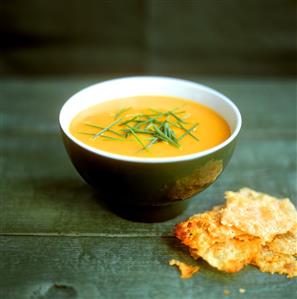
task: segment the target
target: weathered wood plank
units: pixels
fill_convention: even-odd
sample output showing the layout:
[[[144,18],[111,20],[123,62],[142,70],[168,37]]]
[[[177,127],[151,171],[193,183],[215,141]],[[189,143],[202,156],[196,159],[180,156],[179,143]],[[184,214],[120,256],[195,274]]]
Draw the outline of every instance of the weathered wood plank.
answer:
[[[201,272],[189,280],[181,280],[177,270],[169,266],[168,262],[171,258],[175,258],[194,263],[187,255],[185,249],[174,238],[149,238],[145,237],[111,238],[35,237],[7,237],[0,236],[0,254],[1,258],[0,269],[1,276],[0,283],[0,297],[7,299],[58,299],[67,298],[72,299],[85,298],[90,299],[111,298],[197,298],[208,299],[223,298],[225,289],[230,291],[228,298],[256,298],[260,299],[293,298],[297,291],[296,281],[282,276],[263,273],[252,267],[248,267],[239,273],[233,274],[220,273],[201,262]],[[243,288],[247,291],[243,294],[239,293],[239,288]]]
[[[123,2],[115,1],[98,1],[88,0],[82,4],[80,0],[62,3],[56,3],[47,0],[42,2],[34,0],[29,0],[26,4],[19,0],[13,1],[1,1],[0,5],[1,33],[2,38],[0,64],[0,73],[5,74],[11,73],[56,74],[72,74],[112,72],[140,72],[144,71],[145,57],[143,26],[145,21],[142,1],[132,0]]]
[[[292,74],[296,73],[295,69],[289,65],[292,63],[294,49],[293,40],[295,24],[294,5],[293,1],[261,1],[251,0],[240,3],[236,1],[186,1],[182,2],[175,0],[165,1],[151,0],[149,8],[148,29],[147,31],[150,43],[150,60],[149,69],[152,73],[157,72],[175,73],[180,72],[199,74],[262,74],[265,69],[269,75],[278,74],[285,69]]]
[[[199,74],[260,74],[292,75],[296,74],[295,61],[295,51],[296,3],[291,0],[250,0],[243,3],[232,0],[193,1],[157,0],[96,1],[92,0],[59,2],[43,0],[41,5],[38,0],[0,1],[1,39],[0,73],[5,74],[31,73],[36,74],[74,74],[91,73],[96,74],[104,72],[173,73],[181,72]]]

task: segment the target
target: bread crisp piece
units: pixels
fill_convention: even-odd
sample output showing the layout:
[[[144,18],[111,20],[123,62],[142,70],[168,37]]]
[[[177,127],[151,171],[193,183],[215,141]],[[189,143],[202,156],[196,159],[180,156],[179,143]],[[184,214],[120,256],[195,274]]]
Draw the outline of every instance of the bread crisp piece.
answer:
[[[232,238],[238,235],[245,234],[237,229],[228,227],[221,225],[222,210],[223,206],[216,206],[210,211],[209,211],[191,216],[189,219],[183,222],[176,225],[175,231],[177,238],[181,239],[185,245],[191,244],[194,242],[199,242],[200,234],[206,232],[211,236],[205,236],[208,237],[217,238],[223,241],[227,238]]]
[[[260,244],[260,240],[256,239],[252,241],[239,241],[235,239],[231,239],[224,242],[220,242],[216,243],[212,246],[203,254],[202,258],[208,262],[212,266],[222,271],[232,273],[240,271],[243,267],[251,262],[254,258],[258,251],[258,248]]]
[[[286,274],[288,278],[292,278],[297,276],[297,261],[293,255],[278,253],[271,250],[266,246],[262,246],[258,253],[252,262],[252,264],[256,266],[263,272],[277,273],[282,274]]]
[[[297,256],[297,225],[296,223],[291,230],[284,234],[277,235],[270,243],[267,243],[267,247],[272,251],[279,253],[287,254]]]
[[[192,266],[194,265],[189,265],[185,263],[179,261],[175,259],[171,259],[169,262],[169,265],[174,266],[172,265],[176,265],[180,271],[180,277],[184,279],[187,279],[192,277],[194,273],[198,272],[200,269],[198,265]]]
[[[289,199],[278,199],[266,194],[260,193],[248,188],[244,188],[237,192],[226,192],[226,205],[222,206],[214,207],[213,210],[192,216],[188,220],[176,225],[175,230],[176,237],[189,247],[190,253],[194,259],[204,258],[210,265],[222,271],[229,272],[236,272],[243,268],[246,264],[251,264],[256,266],[263,272],[285,274],[290,278],[297,276],[297,261],[295,257],[297,254],[297,213],[294,206]]]
[[[288,232],[297,222],[297,213],[294,206],[289,199],[279,199],[263,193],[260,193],[248,188],[244,188],[237,192],[233,192],[229,191],[225,193],[226,200],[227,200],[225,209],[223,211],[221,223],[227,226],[235,227],[250,235],[259,237],[263,240],[263,244],[270,241],[278,234],[282,234]]]
[[[192,256],[197,259],[201,257],[214,267],[226,272],[237,272],[254,258],[260,245],[260,239],[248,236],[238,229],[227,227],[221,224],[221,215],[222,209],[215,208],[214,210],[193,216],[188,220],[177,225],[175,232],[177,237],[186,245],[190,247],[190,251]]]

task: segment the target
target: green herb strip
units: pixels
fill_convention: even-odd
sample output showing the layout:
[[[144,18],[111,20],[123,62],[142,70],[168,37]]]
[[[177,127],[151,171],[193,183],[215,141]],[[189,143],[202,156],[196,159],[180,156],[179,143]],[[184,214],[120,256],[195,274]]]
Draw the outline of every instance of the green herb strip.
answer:
[[[132,108],[130,107],[126,107],[121,109],[116,113],[114,118],[116,119],[120,118],[118,117]]]
[[[95,139],[102,135],[103,133],[107,131],[112,127],[117,124],[121,121],[121,117],[120,119],[118,119],[110,124],[105,128],[96,134],[95,134],[93,138]]]
[[[92,133],[79,131],[78,133],[81,134],[93,136],[95,135]]]
[[[173,117],[179,122],[182,123],[186,123],[183,119],[176,115],[177,114],[170,111],[168,113]]]
[[[197,141],[199,140],[192,132],[198,125],[198,123],[194,124],[191,128],[187,129],[184,125],[189,123],[184,121],[185,117],[183,114],[187,112],[184,110],[178,111],[178,107],[165,112],[161,112],[155,109],[150,109],[153,114],[137,114],[124,121],[119,117],[132,108],[130,107],[126,107],[119,110],[115,115],[115,121],[111,123],[106,127],[99,126],[95,124],[85,123],[88,126],[100,129],[98,133],[94,134],[87,132],[78,132],[81,134],[91,135],[95,139],[102,136],[105,140],[124,141],[134,141],[132,140],[127,140],[127,137],[132,134],[137,142],[142,146],[141,150],[147,150],[154,144],[158,142],[166,142],[178,148],[181,146],[179,142],[186,136],[189,135]],[[150,142],[145,145],[138,135],[139,134],[143,134],[150,135],[150,138],[144,138],[142,139],[147,140]],[[174,127],[180,129],[185,132],[177,138],[175,131],[171,128]],[[117,132],[111,128],[117,124],[126,127]],[[103,135],[106,132],[110,132],[122,138]],[[175,121],[171,121],[173,117]]]
[[[199,141],[199,140],[196,136],[191,133],[191,131],[193,131],[198,125],[198,123],[194,124],[190,129],[186,129],[182,124],[178,124],[180,125],[180,129],[181,128],[186,132],[178,138],[179,141],[185,137],[187,135],[189,135],[197,141]]]
[[[175,141],[170,138],[165,134],[156,126],[154,125],[153,127],[155,131],[155,136],[162,140],[166,141],[171,144],[177,147],[180,147],[180,144],[176,143]]]
[[[136,116],[131,119],[127,119],[129,120],[123,122],[119,124],[120,126],[128,124],[128,123],[136,121],[139,116]]]
[[[102,137],[107,140],[114,141],[126,141],[125,138],[119,138],[108,136],[103,135],[100,137]]]
[[[160,140],[156,137],[155,137],[153,138],[152,138],[150,142],[144,147],[144,149],[148,149],[149,148],[154,144]]]
[[[128,127],[130,131],[137,141],[142,147],[144,150],[145,148],[145,146],[137,135],[133,129],[134,128],[132,128],[128,126]]]
[[[102,129],[101,130],[105,129],[105,128],[94,124],[86,123],[84,124],[91,127]],[[118,136],[123,137],[121,136],[123,135],[118,132],[111,129],[106,130]],[[92,135],[94,135],[93,133]]]

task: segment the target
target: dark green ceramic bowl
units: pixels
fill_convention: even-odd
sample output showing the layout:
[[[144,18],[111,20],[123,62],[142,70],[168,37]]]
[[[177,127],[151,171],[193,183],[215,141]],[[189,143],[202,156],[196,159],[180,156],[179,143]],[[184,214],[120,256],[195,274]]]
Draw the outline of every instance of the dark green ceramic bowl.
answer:
[[[63,106],[60,113],[60,125],[65,146],[72,161],[77,170],[84,179],[88,183],[101,193],[106,203],[118,214],[129,219],[148,222],[163,221],[174,217],[183,212],[192,197],[212,184],[222,172],[226,166],[233,153],[237,137],[241,127],[241,116],[239,110],[228,98],[216,91],[200,84],[184,80],[164,77],[128,77],[103,82],[89,87],[72,96]],[[211,108],[224,117],[231,129],[231,136],[224,142],[215,147],[205,151],[183,156],[164,158],[140,158],[114,154],[95,149],[81,142],[71,135],[69,131],[70,122],[80,111],[98,103],[114,99],[138,95],[164,95],[184,98],[201,103]]]

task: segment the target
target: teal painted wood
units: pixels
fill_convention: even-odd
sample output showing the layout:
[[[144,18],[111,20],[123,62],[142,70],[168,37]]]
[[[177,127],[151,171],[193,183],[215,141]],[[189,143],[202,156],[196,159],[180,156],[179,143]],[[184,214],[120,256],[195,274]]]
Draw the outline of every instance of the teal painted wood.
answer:
[[[226,170],[218,181],[194,200],[184,214],[167,222],[150,224],[133,222],[120,218],[112,213],[86,184],[82,181],[73,168],[65,152],[58,131],[58,112],[64,101],[74,92],[103,78],[95,79],[38,79],[1,79],[0,84],[0,278],[0,298],[10,299],[89,298],[202,298],[222,298],[224,289],[232,291],[228,298],[293,298],[297,295],[296,280],[290,280],[283,276],[264,274],[250,267],[239,273],[232,275],[222,274],[202,263],[202,272],[189,281],[180,280],[177,270],[168,266],[169,258],[179,258],[184,261],[192,261],[186,251],[173,236],[172,230],[175,224],[191,215],[223,202],[224,190],[235,190],[245,185],[281,197],[289,197],[297,206],[296,165],[296,89],[294,80],[261,80],[193,78],[226,93],[239,107],[243,115],[244,124],[235,154]],[[239,288],[245,288],[247,293],[239,294]]]
[[[242,299],[255,298],[259,299],[294,298],[297,292],[296,280],[281,276],[262,273],[252,267],[247,267],[238,274],[222,274],[201,262],[201,272],[188,280],[180,280],[178,271],[167,264],[171,257],[194,263],[187,256],[185,250],[175,238],[145,237],[103,237],[99,238],[53,237],[23,237],[1,236],[0,241],[0,254],[1,258],[0,269],[1,276],[0,285],[0,297],[7,299],[65,299],[76,299],[121,298],[125,299],[152,298],[192,298],[213,299],[224,298],[224,289],[231,293],[225,298],[234,299]],[[239,293],[240,288],[245,289],[245,293]]]

